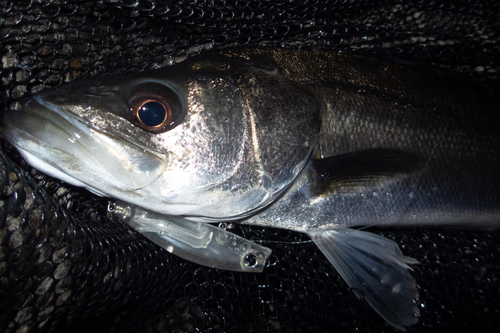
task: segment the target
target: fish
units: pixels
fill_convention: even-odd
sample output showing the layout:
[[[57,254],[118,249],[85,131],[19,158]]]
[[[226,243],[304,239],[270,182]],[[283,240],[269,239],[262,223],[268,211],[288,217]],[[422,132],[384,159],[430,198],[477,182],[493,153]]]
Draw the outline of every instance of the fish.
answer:
[[[250,48],[222,50],[190,58],[172,67],[132,74],[84,79],[22,100],[22,110],[6,110],[0,117],[0,132],[32,166],[51,176],[133,207],[126,215],[137,209],[154,214],[154,221],[144,213],[149,228],[163,232],[165,225],[197,223],[238,223],[255,226],[281,228],[307,234],[359,298],[366,300],[388,323],[401,330],[418,322],[419,312],[415,302],[419,293],[409,266],[419,261],[405,256],[395,242],[363,229],[368,226],[432,226],[497,228],[500,221],[500,153],[497,88],[456,76],[431,72],[393,62],[325,51]],[[170,223],[157,222],[160,213]]]

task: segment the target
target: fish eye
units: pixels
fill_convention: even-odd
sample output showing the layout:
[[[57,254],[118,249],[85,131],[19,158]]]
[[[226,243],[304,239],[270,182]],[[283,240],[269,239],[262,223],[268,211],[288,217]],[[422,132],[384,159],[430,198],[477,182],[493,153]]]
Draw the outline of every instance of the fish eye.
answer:
[[[170,130],[180,123],[182,119],[183,109],[179,96],[168,86],[154,82],[147,82],[137,86],[130,92],[129,103],[131,114],[129,119],[135,124],[143,129],[152,133],[161,133]]]
[[[169,111],[168,107],[162,103],[154,100],[144,101],[144,103],[138,107],[137,114],[137,118],[145,127],[152,128],[158,128],[163,126],[168,119]]]

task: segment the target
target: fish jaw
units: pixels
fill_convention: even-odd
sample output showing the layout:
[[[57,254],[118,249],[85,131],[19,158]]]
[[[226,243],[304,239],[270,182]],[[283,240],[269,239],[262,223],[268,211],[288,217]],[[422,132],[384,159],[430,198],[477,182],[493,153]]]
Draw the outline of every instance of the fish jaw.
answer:
[[[69,114],[55,105],[44,100],[42,95],[23,101],[23,111],[5,111],[2,115],[2,124],[1,129],[3,137],[17,148],[23,157],[35,168],[53,177],[58,178],[72,185],[83,187],[100,196],[110,196],[118,198],[140,197],[140,189],[148,186],[162,174],[167,166],[167,157],[147,151],[140,147],[129,145],[124,146],[119,140],[108,133],[102,133],[97,127],[88,126],[84,120]],[[97,158],[104,153],[111,157],[107,159]]]

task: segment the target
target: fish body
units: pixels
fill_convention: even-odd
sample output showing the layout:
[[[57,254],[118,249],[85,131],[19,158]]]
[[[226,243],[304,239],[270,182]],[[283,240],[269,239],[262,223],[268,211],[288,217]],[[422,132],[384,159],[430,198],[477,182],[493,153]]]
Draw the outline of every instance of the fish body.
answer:
[[[170,68],[131,75],[85,80],[23,101],[24,112],[3,112],[1,129],[3,136],[19,149],[28,162],[46,173],[78,186],[82,186],[99,195],[112,197],[154,212],[202,222],[235,221],[245,224],[283,228],[307,233],[353,289],[390,323],[401,329],[417,321],[418,311],[411,300],[417,297],[416,283],[408,272],[408,264],[416,262],[404,256],[393,242],[376,235],[349,227],[373,225],[432,225],[497,227],[500,222],[500,152],[498,111],[499,99],[492,88],[382,61],[318,51],[242,49],[225,51],[191,59]]]
[[[500,183],[500,136],[497,129],[500,124],[498,95],[496,90],[469,81],[356,57],[340,57],[328,54],[313,55],[306,53],[277,57],[282,67],[288,63],[309,65],[288,71],[291,79],[300,83],[324,105],[317,147],[308,166],[291,190],[274,205],[262,213],[244,223],[263,225],[270,224],[303,232],[343,227],[374,225],[409,225],[497,226],[499,222],[500,197],[498,187]]]

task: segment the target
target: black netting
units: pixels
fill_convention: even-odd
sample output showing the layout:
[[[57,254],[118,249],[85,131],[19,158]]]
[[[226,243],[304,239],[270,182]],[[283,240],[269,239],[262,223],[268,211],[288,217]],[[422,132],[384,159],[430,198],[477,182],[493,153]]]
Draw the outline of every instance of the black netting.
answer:
[[[107,201],[38,173],[27,165],[10,146],[4,143],[0,159],[0,330],[7,332],[49,331],[148,332],[267,332],[394,331],[365,303],[358,300],[306,236],[286,231],[235,226],[234,231],[273,249],[272,265],[261,274],[239,274],[200,267],[172,256],[106,215]],[[500,65],[500,5],[497,1],[445,0],[313,1],[140,1],[0,0],[1,108],[17,108],[19,99],[37,92],[88,76],[132,72],[168,66],[209,49],[248,45],[268,47],[319,48],[390,59],[413,66],[437,66],[446,71],[461,72],[483,82],[496,82]],[[421,319],[412,331],[438,331],[452,329],[461,332],[476,330],[491,331],[500,323],[499,247],[498,232],[411,229],[377,231],[399,243],[405,253],[420,260],[413,273],[420,286]]]

